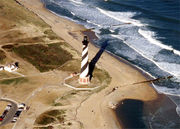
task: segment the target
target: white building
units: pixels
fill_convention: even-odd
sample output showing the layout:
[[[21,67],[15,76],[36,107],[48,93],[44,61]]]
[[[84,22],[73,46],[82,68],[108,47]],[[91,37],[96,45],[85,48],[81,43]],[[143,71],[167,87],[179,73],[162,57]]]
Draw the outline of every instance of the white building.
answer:
[[[14,62],[16,63],[9,64],[5,66],[4,65],[4,70],[9,72],[13,72],[17,70],[19,67],[18,66],[18,62]]]

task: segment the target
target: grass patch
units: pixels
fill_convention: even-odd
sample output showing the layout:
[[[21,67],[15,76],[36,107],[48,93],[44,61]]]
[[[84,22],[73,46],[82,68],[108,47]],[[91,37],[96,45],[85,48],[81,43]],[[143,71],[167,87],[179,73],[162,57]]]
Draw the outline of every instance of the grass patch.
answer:
[[[50,110],[52,111],[45,112],[45,114],[56,117],[61,115],[65,114],[65,110]]]
[[[56,117],[57,118],[59,123],[60,123],[64,122],[65,118],[65,110],[52,110],[44,113],[50,116]]]
[[[41,125],[45,125],[55,122],[55,119],[44,114],[42,114],[36,119],[35,123]]]
[[[44,42],[44,40],[42,40],[46,37],[44,36],[36,36],[38,37],[33,37],[20,39],[16,40],[15,43],[31,43]]]
[[[26,60],[32,64],[41,72],[43,72],[51,70],[56,68],[60,66],[66,62],[72,59],[72,55],[68,52],[67,51],[62,49],[58,43],[56,44],[51,44],[47,46],[41,45],[27,45],[16,47],[13,48],[13,51],[21,57]]]
[[[77,74],[80,70],[81,62],[80,60],[72,60],[70,61],[65,65],[59,68],[59,70],[67,71],[72,72],[77,72]]]
[[[68,92],[68,93],[61,97],[61,99],[65,100],[70,98],[77,94],[79,92],[77,91],[72,90]]]
[[[64,120],[64,116],[58,116],[57,118],[59,122],[59,123],[63,123],[65,119]]]
[[[53,117],[56,117],[60,123],[64,122],[65,118],[64,119],[65,115],[65,110],[53,110],[45,112],[38,117],[35,122],[37,124],[42,125],[46,125],[52,123],[56,121]]]
[[[96,78],[100,81],[101,87],[96,89],[97,90],[92,91],[94,92],[98,92],[105,88],[110,84],[111,80],[111,78],[109,74],[108,75],[108,71],[107,73],[106,71],[101,69],[95,68],[93,75],[93,78]]]
[[[46,127],[36,127],[32,129],[53,129],[53,126],[50,126]]]
[[[17,38],[23,35],[23,33],[18,30],[13,30],[7,33],[7,34],[2,37],[3,38],[12,39],[13,38]]]
[[[37,25],[41,27],[48,27],[48,25],[36,15],[33,15],[35,14],[29,11],[28,12],[26,8],[25,8],[19,4],[14,0],[0,0],[0,13],[1,11],[0,16],[1,16],[10,21],[17,23],[31,23]]]
[[[63,106],[63,104],[61,103],[56,103],[52,104],[52,106]]]
[[[109,84],[111,80],[111,78],[108,73],[109,72],[105,72],[107,71],[101,69],[95,68],[94,72],[93,73],[93,77],[98,79],[100,82],[101,83]]]
[[[0,51],[0,62],[2,62],[6,57],[5,53],[1,50]]]
[[[44,31],[44,34],[47,35],[47,36],[50,40],[61,39],[50,29],[48,29]]]
[[[11,84],[17,85],[18,84],[24,83],[28,81],[28,79],[22,77],[20,78],[8,79],[1,81],[0,80],[0,84],[10,85]]]

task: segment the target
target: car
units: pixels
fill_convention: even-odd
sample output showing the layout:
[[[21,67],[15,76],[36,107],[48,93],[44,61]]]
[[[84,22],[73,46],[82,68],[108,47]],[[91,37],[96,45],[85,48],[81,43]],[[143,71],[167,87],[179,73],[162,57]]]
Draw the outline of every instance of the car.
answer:
[[[6,116],[12,106],[11,104],[8,104],[5,109],[1,116],[0,117],[0,121],[3,121],[5,116]]]
[[[18,105],[18,109],[15,114],[12,121],[10,122],[15,123],[22,112],[24,109],[25,111],[25,105],[26,104],[22,103]]]

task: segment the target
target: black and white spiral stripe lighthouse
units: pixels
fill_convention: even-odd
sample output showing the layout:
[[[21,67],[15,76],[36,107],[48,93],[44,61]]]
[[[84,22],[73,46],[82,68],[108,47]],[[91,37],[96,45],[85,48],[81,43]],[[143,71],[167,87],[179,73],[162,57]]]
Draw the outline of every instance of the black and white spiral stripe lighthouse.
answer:
[[[81,71],[79,79],[79,83],[82,84],[88,84],[89,82],[89,74],[88,76],[89,70],[88,55],[88,44],[89,42],[87,36],[84,36],[84,40],[82,41],[83,45],[82,57],[81,66]]]

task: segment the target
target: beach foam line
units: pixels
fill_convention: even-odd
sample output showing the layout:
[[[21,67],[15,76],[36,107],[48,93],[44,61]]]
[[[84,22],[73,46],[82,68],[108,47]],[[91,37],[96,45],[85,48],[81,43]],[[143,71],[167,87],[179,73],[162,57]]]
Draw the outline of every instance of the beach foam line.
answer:
[[[163,86],[161,90],[161,87],[158,88],[158,86],[156,86],[153,82],[152,85],[154,88],[154,90],[155,88],[158,93],[163,93],[167,95],[175,96],[180,97],[180,94],[178,94],[175,92],[171,93],[173,92],[170,93],[168,92],[173,90],[170,88],[164,87]],[[152,75],[151,74],[140,67],[136,65],[132,65],[141,71],[149,76],[154,79],[156,79],[156,77]],[[137,51],[139,50],[136,50],[136,49],[132,47],[127,44],[128,46],[132,48],[132,49],[136,51],[140,54],[145,58],[151,61],[151,60],[147,58],[142,54]],[[107,52],[118,58],[120,58],[120,57],[116,55],[111,52],[106,50]],[[118,36],[114,35],[111,36],[113,36],[120,39]],[[162,90],[163,88],[168,90],[164,91],[166,90]],[[155,65],[159,66],[156,64],[156,63],[155,61]],[[177,105],[175,102],[174,103]],[[163,71],[165,71],[164,69]],[[175,75],[174,77],[176,77]]]
[[[73,12],[69,12],[74,16],[75,16],[77,15]]]
[[[153,38],[154,32],[140,29],[138,31],[139,35],[140,34],[151,43],[156,45],[164,49],[171,51],[175,52],[173,53],[180,56],[180,51],[176,50],[170,46],[166,45],[165,45],[159,41]]]
[[[91,24],[99,27],[101,28],[103,27],[99,24],[96,24],[96,23],[89,21],[91,20],[86,20],[88,24],[89,22]]]
[[[84,2],[83,4],[81,0],[68,0],[70,1],[77,4],[81,5],[84,4]]]
[[[151,78],[156,79],[156,77],[150,74],[149,72],[146,71],[140,67],[136,65],[130,63],[130,64],[141,71],[151,77]],[[123,59],[123,58],[122,58],[113,53],[111,51],[105,50],[107,53],[109,53],[110,55],[113,55],[115,57],[119,59]],[[95,46],[100,47],[96,45]],[[124,60],[126,60],[124,59]]]
[[[143,26],[145,26],[145,24],[142,24],[140,21],[136,20],[130,18],[134,16],[138,13],[134,12],[118,12],[114,13],[116,12],[106,11],[104,10],[97,7],[96,6],[97,11],[98,9],[99,11],[107,16],[112,18],[123,23],[130,23],[136,26],[140,26],[138,27]]]
[[[152,62],[158,67],[162,70],[172,75],[177,76],[175,75],[173,74],[175,73],[171,73],[171,72],[164,69],[160,66],[153,60],[149,58],[142,53],[137,50],[137,49],[130,45],[117,35],[110,34],[112,35],[110,36],[123,40],[124,43],[134,50],[138,53],[143,57]]]

